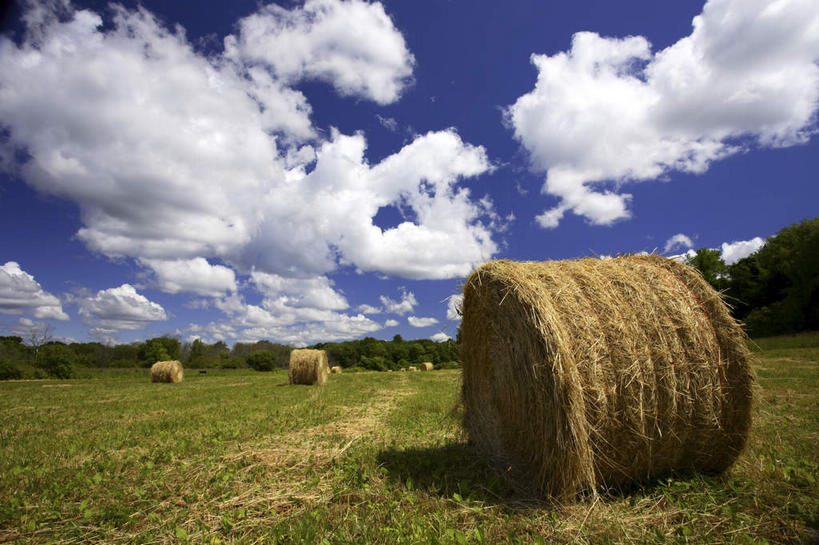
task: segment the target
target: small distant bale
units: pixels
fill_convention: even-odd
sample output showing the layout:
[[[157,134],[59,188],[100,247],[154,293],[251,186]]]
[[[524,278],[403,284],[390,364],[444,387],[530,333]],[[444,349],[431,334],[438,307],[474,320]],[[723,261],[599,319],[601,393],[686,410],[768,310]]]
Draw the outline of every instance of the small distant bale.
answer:
[[[310,385],[315,384],[322,385],[326,384],[329,373],[328,359],[325,350],[303,349],[295,349],[291,351],[289,367],[289,384],[303,384]]]
[[[465,427],[470,441],[518,482],[526,483],[542,495],[569,501],[579,493],[617,488],[675,472],[694,470],[717,474],[731,466],[745,446],[751,424],[754,379],[745,336],[716,291],[692,267],[651,255],[613,258],[521,263],[503,260],[489,263],[475,270],[465,284],[461,330],[462,394]]]
[[[340,366],[334,366],[330,369],[332,374],[341,374],[342,372],[342,367]]]
[[[151,377],[151,382],[176,383],[183,381],[183,368],[181,362],[174,360],[169,361],[159,361],[153,364],[150,371]]]
[[[417,372],[418,370],[418,368],[414,366],[410,366],[408,369],[408,371],[413,372]]]
[[[432,363],[428,362],[423,362],[420,367],[420,371],[425,371],[423,372],[435,370],[434,369],[434,365]]]
[[[402,368],[398,371],[402,372],[406,372],[407,370],[406,368]]]

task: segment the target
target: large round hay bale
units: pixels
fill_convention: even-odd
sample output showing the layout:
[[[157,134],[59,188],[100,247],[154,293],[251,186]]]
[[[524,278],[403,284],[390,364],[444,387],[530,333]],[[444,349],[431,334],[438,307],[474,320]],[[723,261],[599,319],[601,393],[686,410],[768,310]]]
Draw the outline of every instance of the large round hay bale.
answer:
[[[417,372],[418,370],[418,368],[414,366],[409,366],[408,369],[408,371],[413,372]]]
[[[565,499],[579,493],[649,479],[674,470],[723,471],[733,463],[745,445],[751,421],[753,379],[745,337],[717,293],[693,268],[654,255],[535,263],[496,261],[477,269],[465,283],[460,353],[463,369],[464,426],[472,443],[505,468],[532,485],[542,495]]]
[[[428,362],[424,362],[420,364],[420,371],[430,371],[434,370],[434,366],[432,363]]]
[[[322,385],[326,384],[329,371],[327,354],[324,350],[304,349],[295,349],[291,351],[289,366],[289,384],[315,384]]]
[[[342,367],[340,366],[332,366],[330,369],[331,373],[334,374],[341,374],[342,372]]]
[[[183,369],[182,364],[178,361],[172,360],[170,361],[159,361],[153,364],[150,371],[151,377],[151,382],[160,382],[175,383],[183,381]]]

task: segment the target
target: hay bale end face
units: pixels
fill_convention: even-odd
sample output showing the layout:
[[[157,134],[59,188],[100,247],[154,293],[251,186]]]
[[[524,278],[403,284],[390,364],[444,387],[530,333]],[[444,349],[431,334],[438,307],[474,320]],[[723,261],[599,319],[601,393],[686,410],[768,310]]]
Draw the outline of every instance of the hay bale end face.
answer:
[[[342,367],[340,366],[334,366],[330,369],[332,374],[341,374],[342,372]]]
[[[434,366],[432,363],[428,362],[422,362],[420,366],[420,371],[430,371],[434,370]]]
[[[150,370],[151,382],[176,383],[183,381],[183,369],[182,364],[178,361],[173,360],[171,361],[159,361],[153,364]]]
[[[471,441],[490,458],[533,486],[540,495],[562,499],[656,477],[672,471],[696,470],[714,473],[727,469],[744,448],[751,421],[753,377],[743,334],[719,296],[693,268],[656,256],[628,256],[607,260],[589,259],[535,263],[496,261],[477,269],[465,283],[460,353],[463,369],[464,425]]]
[[[410,366],[409,368],[408,366],[408,371],[413,372],[417,372],[418,370],[418,368],[414,366]]]
[[[288,375],[290,384],[305,384],[310,385],[315,384],[322,385],[326,384],[329,372],[328,359],[325,350],[303,349],[293,349],[290,354],[289,371]]]

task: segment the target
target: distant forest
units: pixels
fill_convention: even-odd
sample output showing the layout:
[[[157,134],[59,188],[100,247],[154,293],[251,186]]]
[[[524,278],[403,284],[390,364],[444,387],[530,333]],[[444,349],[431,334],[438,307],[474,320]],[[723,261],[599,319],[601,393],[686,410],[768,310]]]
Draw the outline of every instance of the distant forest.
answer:
[[[700,270],[706,280],[723,294],[734,315],[752,338],[819,330],[819,217],[786,227],[768,239],[763,247],[751,255],[730,265],[724,263],[718,250],[700,248],[687,262]],[[149,367],[156,361],[173,359],[181,361],[186,368],[207,369],[251,368],[260,371],[287,368],[292,347],[263,340],[255,343],[237,343],[232,347],[221,341],[211,344],[197,340],[187,344],[167,335],[135,343],[109,346],[96,342],[66,344],[52,340],[48,330],[33,329],[27,337],[13,336],[0,337],[0,379],[52,377],[67,378],[75,374],[77,368],[120,368]],[[369,337],[360,340],[316,344],[310,348],[326,349],[331,365],[339,365],[349,370],[393,370],[430,361],[438,368],[458,366],[458,338],[438,343],[427,339],[408,341],[396,335],[391,341],[379,340]]]

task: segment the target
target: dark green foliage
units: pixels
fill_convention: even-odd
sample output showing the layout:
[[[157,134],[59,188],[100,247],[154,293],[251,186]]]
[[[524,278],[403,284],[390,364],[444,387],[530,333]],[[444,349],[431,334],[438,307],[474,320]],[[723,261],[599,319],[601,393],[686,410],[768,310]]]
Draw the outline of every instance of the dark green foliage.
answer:
[[[10,360],[6,357],[0,356],[0,380],[7,380],[18,379],[22,378],[22,373],[20,369]]]
[[[51,343],[41,347],[38,354],[37,365],[47,373],[51,377],[63,379],[71,378],[74,374],[74,368],[77,362],[77,358],[73,351],[67,346],[60,343]]]
[[[276,366],[277,358],[277,354],[271,351],[264,350],[266,351],[257,351],[250,354],[247,358],[248,365],[253,369],[259,371],[272,371]]]
[[[721,251],[714,249],[700,248],[694,256],[687,258],[688,264],[697,268],[707,282],[718,291],[723,290],[727,284],[727,280],[725,277],[727,271],[727,267],[721,257]]]
[[[424,362],[431,362],[437,365],[442,362],[457,360],[457,344],[452,340],[437,342],[427,339],[421,339],[408,341],[396,335],[391,342],[368,337],[358,340],[334,343],[320,343],[311,347],[326,350],[331,367],[336,364],[348,369],[354,366],[359,366],[365,369],[384,371],[390,369],[394,370]]]
[[[164,336],[147,340],[139,349],[138,357],[143,367],[149,367],[158,361],[179,360],[181,351],[181,344],[179,340],[171,337]]]

